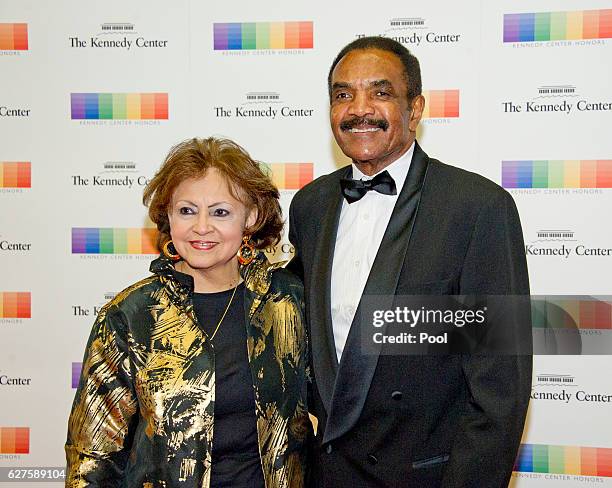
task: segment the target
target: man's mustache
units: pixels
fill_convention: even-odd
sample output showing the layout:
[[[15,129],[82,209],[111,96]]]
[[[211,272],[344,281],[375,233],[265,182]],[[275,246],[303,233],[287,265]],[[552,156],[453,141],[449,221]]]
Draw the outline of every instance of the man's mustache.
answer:
[[[388,129],[389,124],[386,120],[382,119],[374,119],[362,117],[354,117],[354,118],[341,122],[340,127],[341,131],[346,131],[354,128],[360,126],[364,126],[364,125],[377,127],[385,131]]]

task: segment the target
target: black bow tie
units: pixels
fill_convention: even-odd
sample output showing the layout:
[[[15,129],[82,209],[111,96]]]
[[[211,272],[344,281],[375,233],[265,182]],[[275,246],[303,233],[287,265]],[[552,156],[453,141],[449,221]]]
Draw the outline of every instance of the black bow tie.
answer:
[[[386,170],[369,180],[357,180],[350,178],[342,178],[340,182],[342,193],[346,200],[350,204],[361,199],[368,191],[373,190],[379,193],[387,195],[396,195],[397,193],[395,182],[388,172]]]

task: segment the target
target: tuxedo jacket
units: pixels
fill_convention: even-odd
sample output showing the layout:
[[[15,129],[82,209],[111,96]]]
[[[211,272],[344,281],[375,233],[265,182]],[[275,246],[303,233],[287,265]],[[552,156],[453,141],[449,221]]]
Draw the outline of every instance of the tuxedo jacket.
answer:
[[[531,387],[532,356],[495,356],[458,355],[416,356],[361,353],[360,305],[357,309],[339,365],[335,353],[330,305],[331,272],[338,223],[343,200],[339,179],[351,176],[350,165],[313,181],[296,194],[291,204],[289,237],[297,252],[289,267],[304,279],[308,330],[310,335],[312,376],[310,409],[319,421],[311,457],[311,486],[318,488],[445,487],[507,487],[521,438]],[[364,289],[363,295],[529,295],[528,277],[521,226],[514,201],[508,193],[489,179],[430,159],[416,143],[412,161]],[[530,322],[526,321],[515,324],[530,335]]]

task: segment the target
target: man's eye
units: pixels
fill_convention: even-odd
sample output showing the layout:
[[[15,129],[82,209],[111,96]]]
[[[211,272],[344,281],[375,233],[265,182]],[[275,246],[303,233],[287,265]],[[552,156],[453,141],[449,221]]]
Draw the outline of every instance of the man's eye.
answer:
[[[336,99],[345,99],[349,98],[350,95],[346,92],[338,92],[335,96]]]
[[[229,215],[229,211],[225,209],[221,208],[218,208],[213,210],[212,215],[216,217],[225,217]]]
[[[194,213],[193,209],[189,207],[180,207],[179,210],[179,214],[184,215],[190,215]]]
[[[387,97],[391,95],[388,92],[384,91],[377,91],[376,94],[377,96],[382,97]]]

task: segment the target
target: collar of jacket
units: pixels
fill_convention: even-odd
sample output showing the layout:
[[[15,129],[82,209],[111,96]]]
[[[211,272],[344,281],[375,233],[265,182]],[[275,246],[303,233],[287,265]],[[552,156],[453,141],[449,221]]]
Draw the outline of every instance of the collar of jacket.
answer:
[[[272,271],[283,266],[285,262],[270,263],[264,253],[259,251],[252,262],[247,265],[240,267],[240,274],[245,284],[247,290],[252,297],[253,301],[253,308],[256,308],[262,297],[264,297],[269,290],[272,278]],[[169,287],[171,291],[174,291],[175,299],[182,304],[192,296],[194,287],[193,278],[189,275],[180,272],[176,270],[172,261],[161,253],[158,258],[151,262],[150,271],[159,276],[162,281],[166,284],[172,283],[176,286]]]

